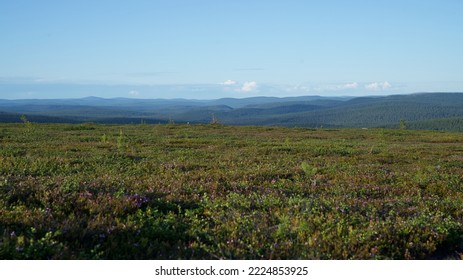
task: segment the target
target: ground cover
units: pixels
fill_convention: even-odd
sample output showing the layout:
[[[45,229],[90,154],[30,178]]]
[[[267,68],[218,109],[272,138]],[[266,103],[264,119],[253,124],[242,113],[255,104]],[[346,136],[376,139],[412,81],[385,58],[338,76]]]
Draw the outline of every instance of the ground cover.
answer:
[[[463,250],[463,133],[378,129],[308,129],[265,127],[244,127],[213,125],[149,125],[38,124],[26,122],[22,124],[0,124],[0,259],[313,259],[461,259]]]

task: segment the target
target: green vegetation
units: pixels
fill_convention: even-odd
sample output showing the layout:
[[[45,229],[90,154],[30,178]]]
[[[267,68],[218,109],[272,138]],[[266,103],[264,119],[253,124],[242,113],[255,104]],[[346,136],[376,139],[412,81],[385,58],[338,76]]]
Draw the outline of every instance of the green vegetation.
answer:
[[[341,259],[458,259],[463,257],[463,135],[459,133],[382,129],[299,129],[264,127],[239,127],[214,125],[158,125],[32,124],[27,121],[22,124],[0,124],[0,259]]]

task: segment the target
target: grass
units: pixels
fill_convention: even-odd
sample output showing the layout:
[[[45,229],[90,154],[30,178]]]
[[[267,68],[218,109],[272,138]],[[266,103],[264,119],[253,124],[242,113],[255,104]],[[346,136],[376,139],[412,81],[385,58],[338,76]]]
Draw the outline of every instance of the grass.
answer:
[[[5,259],[453,259],[463,257],[463,134],[421,131],[370,129],[313,130],[264,127],[239,127],[215,125],[107,125],[79,124],[0,124],[0,258]]]

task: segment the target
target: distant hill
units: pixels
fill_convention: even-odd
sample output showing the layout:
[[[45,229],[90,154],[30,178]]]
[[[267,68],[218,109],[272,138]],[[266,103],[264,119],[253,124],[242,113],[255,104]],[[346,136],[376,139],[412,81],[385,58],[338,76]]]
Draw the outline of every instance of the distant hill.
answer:
[[[132,99],[122,98],[106,99],[95,97],[90,97],[79,99],[27,100],[0,100],[0,122],[20,122],[19,116],[24,114],[33,122],[72,122],[121,123],[165,123],[171,121],[179,123],[209,123],[214,115],[222,124],[241,125],[262,125],[302,127],[397,127],[402,119],[406,122],[408,128],[442,130],[463,131],[463,93],[447,93],[441,92],[369,97],[332,97],[308,96],[281,98],[274,97],[226,98],[211,100],[166,99]]]

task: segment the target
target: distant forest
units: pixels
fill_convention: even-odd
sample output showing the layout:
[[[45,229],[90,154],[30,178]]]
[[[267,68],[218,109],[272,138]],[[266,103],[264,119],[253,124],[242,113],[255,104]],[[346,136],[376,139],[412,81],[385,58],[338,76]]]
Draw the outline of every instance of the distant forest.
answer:
[[[396,95],[377,97],[332,97],[310,96],[284,98],[266,97],[258,97],[238,99],[228,98],[214,100],[158,99],[147,100],[118,98],[106,99],[92,97],[77,99],[30,100],[0,100],[0,122],[7,123],[21,122],[20,116],[25,115],[31,122],[44,123],[79,123],[90,122],[106,124],[133,124],[204,123],[217,122],[230,125],[255,125],[318,128],[325,127],[399,128],[401,121],[405,126],[401,128],[452,131],[463,131],[463,93],[421,93],[417,94]]]

